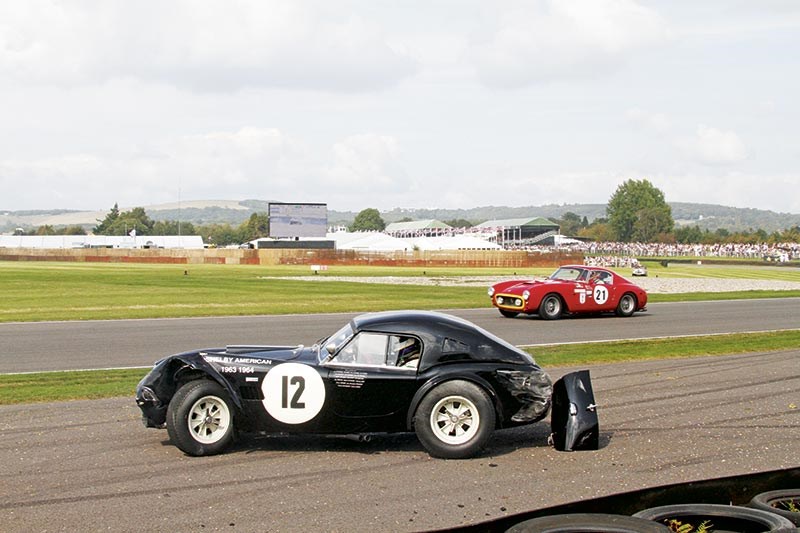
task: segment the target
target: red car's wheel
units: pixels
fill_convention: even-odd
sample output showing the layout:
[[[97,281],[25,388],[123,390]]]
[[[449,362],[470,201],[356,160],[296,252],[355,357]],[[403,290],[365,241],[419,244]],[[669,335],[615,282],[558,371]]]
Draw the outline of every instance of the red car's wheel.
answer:
[[[636,310],[637,306],[637,301],[634,295],[630,293],[625,293],[622,297],[619,302],[615,311],[618,316],[625,317],[629,317],[633,315]]]
[[[539,316],[544,319],[551,320],[559,319],[562,315],[563,311],[563,303],[560,297],[555,294],[549,294],[543,298],[539,306]]]

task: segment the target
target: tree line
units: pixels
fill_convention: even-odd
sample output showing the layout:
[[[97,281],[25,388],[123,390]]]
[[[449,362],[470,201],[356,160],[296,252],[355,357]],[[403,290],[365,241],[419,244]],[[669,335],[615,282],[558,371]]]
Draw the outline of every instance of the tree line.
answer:
[[[743,244],[762,243],[800,242],[800,226],[770,233],[762,229],[753,229],[733,232],[725,229],[701,230],[698,225],[675,227],[671,209],[665,199],[664,193],[646,179],[631,179],[620,184],[606,205],[606,216],[591,221],[569,211],[553,221],[558,224],[562,235],[598,242],[626,242],[694,244],[739,243]],[[227,223],[196,224],[178,221],[153,221],[141,206],[121,213],[116,203],[104,218],[93,229],[93,234],[123,236],[135,231],[135,235],[200,235],[207,244],[218,246],[238,244],[269,236],[269,218],[267,213],[254,213],[237,227]],[[358,213],[349,227],[349,231],[384,231],[387,225],[376,208],[366,208]],[[79,235],[87,233],[82,226],[70,226],[58,229],[45,225],[27,233],[34,235]],[[454,228],[470,228],[474,223],[463,219],[443,221]]]

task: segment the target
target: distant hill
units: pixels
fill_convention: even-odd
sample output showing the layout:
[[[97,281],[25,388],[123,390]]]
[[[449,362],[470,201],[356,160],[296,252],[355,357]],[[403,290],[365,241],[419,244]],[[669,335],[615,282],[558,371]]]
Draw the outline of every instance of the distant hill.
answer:
[[[709,204],[702,204],[671,202],[672,214],[678,226],[696,226],[713,231],[720,228],[735,231],[763,229],[768,232],[780,231],[795,226],[800,226],[800,215],[747,208],[740,208]],[[523,207],[511,207],[493,206],[464,209],[394,209],[380,214],[388,224],[408,217],[415,220],[434,219],[445,221],[449,220],[464,219],[476,224],[487,220],[532,217],[542,217],[550,219],[560,219],[568,211],[592,221],[606,216],[606,204],[561,204]],[[329,223],[337,221],[351,222],[356,213],[329,211]]]
[[[572,212],[591,221],[605,216],[605,204],[553,204],[549,205],[520,207],[490,206],[461,209],[417,209],[397,208],[380,213],[384,220],[389,223],[408,218],[415,220],[434,219],[445,221],[459,219],[467,220],[475,224],[489,220],[531,217],[558,219],[568,212]],[[671,202],[670,206],[677,224],[695,226],[713,231],[720,228],[736,231],[762,229],[769,233],[800,225],[800,215],[755,209],[730,207],[718,205]],[[142,206],[153,220],[180,220],[195,224],[228,223],[235,226],[246,220],[254,213],[268,211],[269,200],[250,200],[241,201],[223,200],[194,201],[146,206]],[[91,211],[55,210],[0,211],[0,233],[9,233],[18,227],[30,229],[45,225],[58,226],[81,225],[89,229],[105,217],[109,210]],[[329,225],[347,225],[355,219],[356,212],[328,210]],[[120,206],[121,212],[132,208]]]

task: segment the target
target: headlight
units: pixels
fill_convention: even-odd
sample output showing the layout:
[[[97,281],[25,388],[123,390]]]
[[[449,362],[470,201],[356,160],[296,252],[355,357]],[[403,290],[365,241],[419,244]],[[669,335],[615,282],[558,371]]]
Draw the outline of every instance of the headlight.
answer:
[[[490,297],[494,295],[495,291],[494,287],[489,287],[487,292]]]
[[[530,292],[529,290],[525,290],[522,294],[523,299],[526,301],[528,301],[530,296]]]
[[[499,304],[503,304],[504,300],[505,299],[501,296],[498,296],[496,299],[497,303]]]
[[[159,399],[149,387],[143,386],[138,391],[139,400],[147,402],[159,403]]]

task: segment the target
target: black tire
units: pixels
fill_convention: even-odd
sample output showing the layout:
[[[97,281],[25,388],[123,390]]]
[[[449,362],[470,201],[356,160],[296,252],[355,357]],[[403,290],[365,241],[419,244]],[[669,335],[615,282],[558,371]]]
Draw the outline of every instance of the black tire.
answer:
[[[581,532],[596,533],[600,532],[607,533],[666,533],[670,531],[668,527],[655,522],[630,516],[598,513],[577,513],[571,514],[545,516],[524,521],[509,528],[506,533],[577,533]]]
[[[671,519],[676,519],[683,523],[691,523],[696,527],[706,519],[710,522],[712,531],[774,531],[795,527],[789,520],[771,512],[732,505],[712,504],[678,504],[651,508],[638,512],[632,516],[665,523]]]
[[[636,297],[631,293],[625,293],[620,299],[616,308],[615,312],[617,316],[624,317],[629,317],[633,315],[638,307],[638,303]]]
[[[499,311],[502,316],[508,318],[514,318],[518,316],[519,312],[516,312],[504,310],[500,309]]]
[[[771,512],[779,515],[792,521],[796,526],[800,526],[800,513],[789,510],[788,505],[790,502],[800,509],[800,489],[788,489],[786,490],[778,490],[761,493],[753,497],[748,506],[752,508]],[[787,505],[784,507],[780,504]]]
[[[209,380],[201,379],[188,382],[179,388],[168,405],[166,422],[169,436],[174,445],[188,455],[196,456],[213,455],[224,451],[234,439],[234,417],[232,403],[228,394],[220,384]]]
[[[554,320],[559,319],[562,315],[564,306],[560,297],[556,294],[548,294],[541,301],[538,309],[538,313],[541,318],[548,320]]]
[[[482,450],[491,436],[495,426],[496,414],[492,403],[486,392],[475,384],[460,379],[439,384],[424,397],[417,408],[414,419],[415,431],[419,440],[431,456],[449,459],[459,459],[472,457]]]

